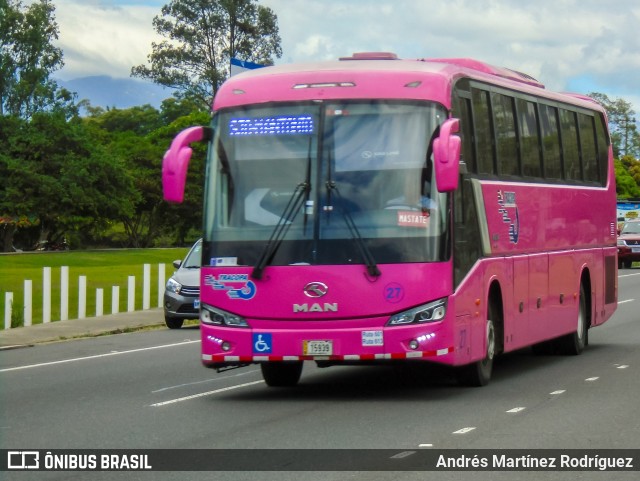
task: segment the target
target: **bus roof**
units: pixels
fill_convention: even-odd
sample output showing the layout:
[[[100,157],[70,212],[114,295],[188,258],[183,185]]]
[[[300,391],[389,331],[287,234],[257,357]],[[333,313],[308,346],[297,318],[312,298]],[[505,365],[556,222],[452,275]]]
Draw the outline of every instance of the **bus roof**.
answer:
[[[452,88],[456,81],[462,78],[474,79],[501,87],[544,97],[552,100],[566,102],[592,109],[596,106],[595,102],[584,95],[555,93],[545,89],[543,84],[527,74],[466,58],[399,59],[395,54],[388,52],[362,52],[334,61],[314,62],[271,66],[248,71],[230,78],[220,88],[213,102],[213,110],[236,106],[274,102],[334,99],[427,99],[441,104],[450,110]]]

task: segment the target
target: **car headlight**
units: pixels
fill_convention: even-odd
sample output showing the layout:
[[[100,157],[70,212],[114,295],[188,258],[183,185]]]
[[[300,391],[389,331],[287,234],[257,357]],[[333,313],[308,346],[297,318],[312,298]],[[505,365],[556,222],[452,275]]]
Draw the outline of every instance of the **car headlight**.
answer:
[[[214,307],[205,304],[201,304],[200,309],[200,319],[202,323],[212,325],[222,325],[230,327],[249,327],[247,321],[242,317]]]
[[[442,320],[446,316],[447,299],[443,298],[414,308],[391,316],[386,326],[391,326],[434,322]]]
[[[169,279],[166,284],[166,290],[174,293],[179,294],[181,289],[182,285],[172,278],[169,278]]]
[[[626,242],[624,240],[620,239],[618,239],[617,244],[619,246],[624,246],[622,247],[626,246]]]

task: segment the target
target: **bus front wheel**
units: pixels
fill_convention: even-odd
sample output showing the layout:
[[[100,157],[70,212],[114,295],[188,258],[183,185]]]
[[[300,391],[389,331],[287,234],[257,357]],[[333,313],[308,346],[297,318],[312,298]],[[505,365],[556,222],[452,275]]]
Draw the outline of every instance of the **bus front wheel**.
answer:
[[[495,317],[493,316],[494,310],[491,308],[490,317],[486,323],[486,350],[485,357],[481,360],[459,368],[458,379],[460,383],[466,386],[477,387],[483,386],[488,384],[492,374],[493,362],[496,350],[496,337],[494,321]]]
[[[265,362],[261,363],[261,369],[264,381],[269,387],[291,387],[296,385],[300,378],[303,366],[302,361],[285,361],[283,362]]]

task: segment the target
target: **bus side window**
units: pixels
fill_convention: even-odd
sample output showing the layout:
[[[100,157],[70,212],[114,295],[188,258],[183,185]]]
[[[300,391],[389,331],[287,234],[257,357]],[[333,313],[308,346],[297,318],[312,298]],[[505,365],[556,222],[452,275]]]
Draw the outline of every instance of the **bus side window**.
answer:
[[[582,180],[582,174],[580,164],[578,136],[578,132],[576,122],[575,113],[564,109],[560,109],[560,113],[562,140],[562,147],[564,162],[566,180]]]
[[[496,170],[494,166],[494,154],[493,135],[490,104],[488,91],[472,88],[473,108],[473,122],[475,129],[474,134],[477,156],[478,173],[485,174],[495,174]]]
[[[544,165],[544,174],[546,178],[553,179],[562,179],[562,162],[560,146],[560,137],[557,107],[541,104],[539,105],[540,113],[540,120],[542,140]]]
[[[473,146],[474,142],[473,126],[471,114],[471,103],[470,99],[464,98],[459,98],[458,106],[459,110],[457,117],[460,118],[460,130],[459,134],[462,140],[461,159],[465,164],[468,172],[473,173],[477,173],[478,170]]]

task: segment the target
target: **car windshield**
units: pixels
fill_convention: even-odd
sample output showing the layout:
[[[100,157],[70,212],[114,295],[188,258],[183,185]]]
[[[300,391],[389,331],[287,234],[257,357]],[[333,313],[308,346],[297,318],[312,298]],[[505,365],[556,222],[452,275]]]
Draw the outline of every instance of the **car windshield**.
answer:
[[[181,266],[183,268],[190,269],[199,268],[201,267],[202,251],[202,242],[200,239],[192,248],[187,255],[183,262]]]
[[[640,222],[627,222],[623,227],[621,234],[640,234]]]
[[[207,168],[205,208],[205,259],[252,266],[307,264],[366,264],[374,273],[376,264],[387,263],[444,261],[448,256],[449,196],[437,192],[432,160],[432,141],[446,115],[445,108],[432,103],[377,100],[303,103],[230,109],[216,114],[213,124],[215,135]]]

